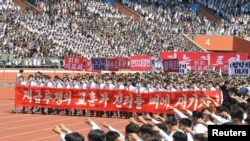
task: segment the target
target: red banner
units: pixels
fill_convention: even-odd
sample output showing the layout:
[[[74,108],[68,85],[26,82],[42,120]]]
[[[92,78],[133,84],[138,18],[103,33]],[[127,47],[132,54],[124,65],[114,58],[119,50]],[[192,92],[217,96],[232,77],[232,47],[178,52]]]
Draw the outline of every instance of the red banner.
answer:
[[[91,71],[91,60],[87,59],[85,61],[85,71]]]
[[[224,63],[222,62],[228,63],[232,60],[247,60],[248,56],[248,54],[246,53],[228,53],[222,52],[218,53],[214,52],[161,52],[161,60],[168,59],[177,59],[181,62],[185,62],[189,63],[192,60],[208,60],[208,65],[216,65]]]
[[[248,59],[248,54],[246,53],[209,53],[211,54],[210,61],[210,65],[223,65],[224,63],[228,63],[227,64],[231,61],[235,61],[246,60]]]
[[[178,62],[183,62],[183,63],[185,62],[189,67],[190,65],[190,61],[193,60],[210,60],[210,55],[208,53],[204,52],[161,52],[161,60],[168,59],[177,59],[180,61]]]
[[[69,56],[65,56],[64,61],[65,62],[64,67],[65,71],[66,70],[82,71],[83,69],[83,64],[84,62],[82,57]]]
[[[164,72],[180,72],[179,67],[179,63],[178,59],[166,59],[162,61],[163,68]]]
[[[128,69],[128,63],[129,59],[127,58],[118,58],[119,62],[119,69]]]
[[[117,58],[107,58],[108,67],[108,71],[119,71],[119,59]]]
[[[133,71],[150,71],[151,69],[152,62],[151,60],[151,56],[147,55],[142,55],[140,56],[131,56],[130,59],[130,70]]]
[[[192,71],[199,72],[206,72],[208,69],[208,60],[191,60],[190,64],[191,68]]]
[[[192,111],[194,110],[203,108],[201,101],[203,101],[207,95],[216,100],[220,105],[223,99],[221,91],[195,91],[163,92],[154,92],[145,94],[135,93],[125,90],[113,90],[91,89],[71,89],[49,88],[28,87],[16,85],[15,98],[15,102],[16,106],[29,106],[67,109],[72,108],[77,109],[115,111],[147,112],[166,113],[172,114],[172,110],[169,109],[170,105],[173,107],[180,108],[184,107]],[[207,103],[208,105],[211,103]]]

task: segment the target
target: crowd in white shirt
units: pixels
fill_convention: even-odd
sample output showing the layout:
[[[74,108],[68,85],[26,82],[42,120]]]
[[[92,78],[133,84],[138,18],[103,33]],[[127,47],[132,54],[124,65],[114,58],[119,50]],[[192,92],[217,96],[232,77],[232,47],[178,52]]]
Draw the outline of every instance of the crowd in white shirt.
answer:
[[[92,141],[106,141],[104,140],[113,141],[208,141],[208,125],[250,125],[250,111],[249,106],[250,102],[239,102],[233,105],[232,104],[228,110],[226,105],[219,105],[215,101],[208,97],[203,101],[211,101],[213,104],[213,106],[208,106],[204,104],[204,108],[201,110],[190,111],[186,109],[179,109],[170,107],[173,111],[174,115],[170,115],[163,117],[156,113],[146,113],[145,115],[136,117],[131,117],[128,121],[129,123],[125,127],[125,134],[118,130],[114,128],[104,121],[102,123],[98,124],[90,118],[86,118],[84,122],[90,125],[90,131],[85,137]],[[52,128],[52,130],[58,134],[61,141],[70,141],[65,137],[74,132],[68,129],[62,124],[59,125]],[[83,138],[81,133],[77,132],[76,136]],[[112,133],[113,139],[108,135]],[[107,132],[102,129],[107,128]],[[98,138],[93,138],[93,134]]]
[[[154,21],[149,21],[143,20],[138,22],[131,19],[133,17],[127,17],[116,9],[108,4],[95,0],[93,1],[87,1],[82,4],[85,8],[82,9],[82,13],[78,16],[66,13],[62,14],[62,13],[53,12],[51,16],[43,12],[35,14],[31,11],[6,10],[2,11],[7,15],[9,22],[5,23],[8,30],[5,31],[5,35],[2,39],[6,42],[0,47],[0,52],[5,53],[14,53],[14,59],[12,63],[30,65],[34,64],[33,59],[38,60],[34,63],[39,65],[47,62],[42,60],[51,59],[63,60],[64,55],[69,54],[78,55],[85,58],[98,57],[128,57],[132,55],[148,54],[158,59],[161,51],[204,51],[186,40],[180,33],[180,28],[171,28],[172,23],[166,22],[158,23]],[[53,5],[54,9],[56,9],[57,5]]]
[[[236,34],[236,35],[249,41],[250,41],[250,26],[249,28],[250,20],[250,2],[247,0],[228,0],[226,3],[222,1],[216,0],[207,0],[209,1],[202,0],[198,0],[195,2],[202,4],[216,14],[216,15],[224,20],[224,22],[221,26],[221,33],[224,34],[230,35],[231,34]],[[224,30],[223,28],[224,26]]]
[[[199,4],[203,5],[212,11],[222,19],[223,23],[219,25],[220,24],[214,24],[213,21],[210,21],[200,15],[198,15],[189,7],[184,3],[182,3],[182,0],[178,1],[167,0],[163,1],[145,0],[134,1],[132,0],[122,0],[122,3],[134,10],[145,18],[145,20],[153,20],[158,23],[167,22],[176,22],[173,28],[181,30],[184,25],[184,33],[191,34],[199,34],[222,35],[235,35],[250,41],[250,37],[249,28],[250,18],[249,13],[250,15],[249,1],[245,0],[230,0],[226,2],[219,0],[188,0],[192,4]]]

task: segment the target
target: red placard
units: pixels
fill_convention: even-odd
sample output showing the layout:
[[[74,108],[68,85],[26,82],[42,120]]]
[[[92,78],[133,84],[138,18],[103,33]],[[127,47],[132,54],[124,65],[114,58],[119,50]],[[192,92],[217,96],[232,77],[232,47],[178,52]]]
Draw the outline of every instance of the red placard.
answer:
[[[168,108],[170,107],[183,108],[183,107],[192,111],[203,108],[201,101],[205,100],[207,95],[214,99],[221,105],[223,99],[221,91],[189,91],[181,92],[183,91],[175,92],[154,92],[146,94],[135,93],[125,90],[113,90],[91,89],[70,89],[56,88],[28,87],[16,85],[15,94],[15,105],[20,106],[41,107],[69,109],[69,108],[78,109],[108,111],[120,111],[143,112],[150,112],[154,111],[157,113],[165,113],[172,114],[173,110]],[[210,105],[209,101],[207,104]]]
[[[209,67],[213,67],[217,70],[221,70],[220,71],[226,74],[228,74],[229,70],[229,63],[225,63],[225,62],[222,64],[216,65],[212,65]]]
[[[91,71],[91,60],[87,59],[85,61],[85,71]]]
[[[119,69],[128,69],[128,63],[129,59],[127,58],[122,58],[120,57],[118,58],[119,62]]]
[[[150,71],[151,69],[152,62],[151,60],[151,56],[147,55],[141,55],[139,56],[131,56],[130,59],[130,70],[133,71]]]
[[[178,59],[166,59],[162,61],[163,71],[166,72],[180,72],[179,67],[179,63]]]
[[[200,72],[204,72],[208,70],[208,60],[191,60],[190,64],[191,70],[191,71]]]
[[[83,64],[84,62],[82,57],[69,56],[65,56],[64,61],[65,62],[64,67],[65,71],[66,70],[82,71],[83,69]]]
[[[107,58],[108,67],[108,71],[119,71],[119,59],[117,58]]]

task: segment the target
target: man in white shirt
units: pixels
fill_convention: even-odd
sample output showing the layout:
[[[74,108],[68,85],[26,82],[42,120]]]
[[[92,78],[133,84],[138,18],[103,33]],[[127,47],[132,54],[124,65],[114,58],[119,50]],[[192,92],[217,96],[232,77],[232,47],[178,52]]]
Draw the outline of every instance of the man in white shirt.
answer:
[[[16,83],[19,84],[20,84],[20,79],[19,81],[20,77],[21,76],[22,76],[24,71],[22,70],[24,69],[20,69],[16,76]]]

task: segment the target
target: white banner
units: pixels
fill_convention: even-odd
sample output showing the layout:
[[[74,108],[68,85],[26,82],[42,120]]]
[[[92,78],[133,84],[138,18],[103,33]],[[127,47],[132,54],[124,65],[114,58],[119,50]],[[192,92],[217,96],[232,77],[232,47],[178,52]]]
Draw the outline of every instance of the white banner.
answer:
[[[250,71],[250,60],[245,60],[247,61],[230,61],[229,66],[229,75],[249,75]]]
[[[187,74],[188,70],[187,64],[184,62],[179,62],[179,69],[181,74]]]

